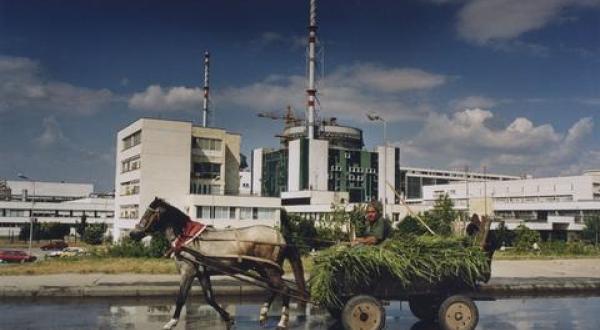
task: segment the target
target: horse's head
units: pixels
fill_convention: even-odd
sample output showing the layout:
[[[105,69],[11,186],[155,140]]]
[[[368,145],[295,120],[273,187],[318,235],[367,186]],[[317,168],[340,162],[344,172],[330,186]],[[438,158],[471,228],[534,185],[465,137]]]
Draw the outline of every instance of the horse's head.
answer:
[[[140,221],[130,233],[130,238],[137,241],[141,240],[143,238],[152,232],[157,230],[157,224],[160,222],[161,216],[164,216],[167,210],[167,205],[165,201],[155,196],[155,199],[150,203]]]

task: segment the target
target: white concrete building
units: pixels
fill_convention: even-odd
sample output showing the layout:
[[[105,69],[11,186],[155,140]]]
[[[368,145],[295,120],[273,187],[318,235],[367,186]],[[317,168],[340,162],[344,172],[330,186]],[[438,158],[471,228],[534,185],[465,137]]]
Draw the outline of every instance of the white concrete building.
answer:
[[[235,227],[256,224],[278,225],[280,201],[278,198],[264,198],[240,194],[240,136],[221,129],[195,126],[190,122],[146,118],[142,118],[118,132],[115,183],[115,223],[113,236],[116,241],[133,228],[143,213],[147,205],[156,197],[162,198],[188,214],[192,219],[219,227]]]
[[[440,195],[447,194],[453,201],[457,209],[475,213],[492,215],[497,220],[503,220],[509,229],[514,229],[520,224],[542,232],[554,232],[554,235],[564,236],[567,232],[583,230],[583,219],[588,216],[600,215],[600,171],[590,171],[578,176],[539,178],[532,178],[499,182],[485,181],[428,186],[423,187],[423,204],[430,207]]]
[[[0,236],[18,236],[21,224],[28,223],[33,219],[39,223],[53,223],[78,224],[85,215],[86,223],[103,223],[112,229],[114,214],[114,200],[112,196],[101,196],[93,192],[94,188],[92,184],[66,183],[34,181],[3,181],[3,186],[8,188],[9,193],[5,195],[3,200],[0,200]]]

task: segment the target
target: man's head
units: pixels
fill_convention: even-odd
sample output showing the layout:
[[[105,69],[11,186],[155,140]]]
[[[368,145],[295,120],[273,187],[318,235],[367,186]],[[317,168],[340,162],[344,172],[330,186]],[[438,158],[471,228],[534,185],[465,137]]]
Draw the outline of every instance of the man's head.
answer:
[[[374,222],[380,217],[381,211],[381,205],[380,203],[376,201],[372,201],[367,205],[366,212],[366,218],[369,222],[373,223]]]

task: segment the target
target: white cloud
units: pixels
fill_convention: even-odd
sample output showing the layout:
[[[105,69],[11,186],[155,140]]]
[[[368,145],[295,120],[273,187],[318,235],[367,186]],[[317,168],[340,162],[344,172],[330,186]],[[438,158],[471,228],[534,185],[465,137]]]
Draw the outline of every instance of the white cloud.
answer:
[[[461,99],[455,100],[450,102],[451,107],[456,110],[461,110],[478,108],[485,109],[490,109],[494,107],[498,104],[498,101],[488,97],[477,95],[473,96],[469,96]]]
[[[280,33],[271,31],[266,31],[268,32],[263,32],[260,36],[250,42],[251,47],[262,48],[274,46],[281,46],[294,50],[300,49],[306,47],[307,43],[307,37],[303,35],[284,35]]]
[[[490,42],[515,39],[524,33],[542,28],[560,16],[563,10],[568,7],[595,6],[600,4],[599,0],[529,0],[525,1],[519,0],[473,0],[465,4],[458,16],[458,32],[461,37],[476,44],[485,44]]]
[[[445,76],[426,72],[422,70],[413,68],[387,68],[370,64],[361,64],[352,66],[340,68],[329,77],[327,79],[337,83],[343,82],[344,84],[359,88],[365,88],[383,92],[399,92],[411,90],[430,89],[441,85],[445,83],[447,79]]]
[[[202,108],[203,98],[203,90],[200,88],[172,87],[163,89],[160,85],[151,85],[144,92],[136,93],[129,99],[129,107],[134,109],[152,111],[194,111]]]
[[[44,79],[39,63],[27,58],[0,56],[0,112],[15,110],[46,110],[77,114],[90,114],[98,111],[117,99],[108,89],[99,89],[99,90],[76,86],[63,82]]]
[[[428,117],[422,130],[414,139],[398,142],[406,159],[418,159],[422,162],[429,165],[438,163],[436,167],[445,167],[450,164],[487,164],[496,169],[504,169],[508,171],[541,168],[554,174],[579,162],[577,155],[583,153],[585,140],[592,134],[593,120],[588,117],[580,119],[565,133],[556,132],[553,126],[548,124],[536,125],[526,118],[520,117],[504,128],[498,129],[491,128],[488,123],[494,116],[492,112],[479,109],[468,109],[455,113],[451,116],[435,113]]]
[[[39,145],[43,147],[48,147],[54,145],[68,143],[66,144],[70,144],[70,142],[64,135],[58,123],[55,118],[53,116],[44,118],[43,122],[44,132],[35,140]]]
[[[319,99],[322,111],[326,113],[334,113],[340,117],[347,117],[361,121],[365,121],[365,112],[376,112],[385,117],[387,121],[406,120],[413,120],[422,118],[430,111],[427,103],[419,100],[407,100],[402,93],[406,91],[427,91],[446,83],[448,79],[445,75],[435,74],[413,68],[390,68],[369,64],[363,64],[339,68],[326,77],[319,87]],[[273,74],[262,81],[245,86],[227,88],[216,94],[214,98],[220,105],[236,105],[256,112],[280,110],[290,103],[295,109],[304,109],[306,100],[305,92],[306,86],[306,81],[305,77],[297,75],[285,77]]]

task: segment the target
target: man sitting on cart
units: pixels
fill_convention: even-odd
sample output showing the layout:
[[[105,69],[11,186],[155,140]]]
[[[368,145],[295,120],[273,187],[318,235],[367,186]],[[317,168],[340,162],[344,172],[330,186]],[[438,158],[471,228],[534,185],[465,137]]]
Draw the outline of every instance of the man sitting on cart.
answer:
[[[377,245],[386,239],[390,233],[390,225],[382,215],[382,206],[380,202],[376,201],[372,201],[367,205],[365,218],[366,224],[366,229],[362,235],[358,237],[352,242],[352,246],[360,244],[369,245]]]

